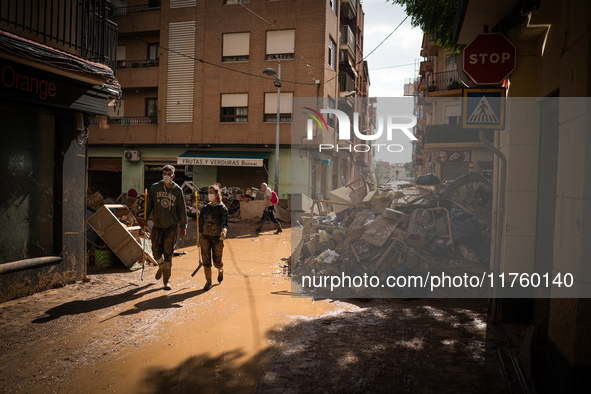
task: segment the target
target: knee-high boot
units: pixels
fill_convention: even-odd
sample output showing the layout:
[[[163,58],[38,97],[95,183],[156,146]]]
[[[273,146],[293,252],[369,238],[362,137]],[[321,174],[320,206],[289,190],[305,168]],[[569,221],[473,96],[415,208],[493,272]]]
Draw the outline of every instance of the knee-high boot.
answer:
[[[207,291],[212,288],[212,268],[210,267],[204,267],[204,271],[206,283],[204,287],[204,290]]]
[[[279,222],[278,220],[275,224],[276,231],[275,234],[278,234],[282,232],[283,231]]]
[[[169,290],[171,289],[169,282],[171,275],[171,269],[162,268],[163,274],[163,279],[164,289]]]
[[[157,262],[158,265],[158,269],[155,275],[155,279],[158,280],[162,277],[163,271],[163,262],[164,262],[163,258],[160,258]]]

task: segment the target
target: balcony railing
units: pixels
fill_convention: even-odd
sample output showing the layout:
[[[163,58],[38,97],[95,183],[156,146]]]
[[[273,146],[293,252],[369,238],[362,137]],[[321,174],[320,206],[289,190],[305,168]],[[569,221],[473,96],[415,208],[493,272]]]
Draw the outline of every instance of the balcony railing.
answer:
[[[341,26],[340,31],[341,40],[340,38],[341,47],[342,46],[346,45],[348,50],[349,50],[354,57],[355,53],[355,37],[349,26]]]
[[[70,52],[86,59],[105,64],[114,70],[117,44],[117,25],[108,20],[110,0],[85,0],[81,1],[65,0],[47,0],[43,1],[23,0],[2,0],[0,4],[0,27],[6,27],[9,31],[26,36],[40,43]]]
[[[117,69],[130,68],[153,67],[155,67],[159,65],[159,59],[153,59],[149,60],[125,60],[117,61]]]
[[[148,4],[137,5],[120,7],[113,9],[113,16],[124,15],[134,13],[138,13],[142,12],[160,10],[161,6],[160,1],[153,1]]]
[[[157,117],[145,116],[126,116],[124,117],[108,117],[107,124],[120,125],[130,125],[151,124],[157,124]]]
[[[427,92],[438,91],[442,91],[458,89],[462,88],[462,84],[459,77],[457,70],[450,70],[452,71],[439,72],[428,75]]]

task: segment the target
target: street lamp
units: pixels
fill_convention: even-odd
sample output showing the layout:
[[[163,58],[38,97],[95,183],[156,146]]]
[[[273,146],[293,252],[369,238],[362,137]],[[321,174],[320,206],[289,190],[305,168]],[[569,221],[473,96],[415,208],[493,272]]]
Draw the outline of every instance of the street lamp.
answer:
[[[278,70],[277,74],[273,68],[266,68],[263,72],[264,74],[275,77],[274,85],[277,87],[277,104],[276,127],[276,134],[275,157],[275,185],[274,189],[279,197],[279,150],[280,128],[280,103],[281,73],[281,65],[279,62],[278,66]]]

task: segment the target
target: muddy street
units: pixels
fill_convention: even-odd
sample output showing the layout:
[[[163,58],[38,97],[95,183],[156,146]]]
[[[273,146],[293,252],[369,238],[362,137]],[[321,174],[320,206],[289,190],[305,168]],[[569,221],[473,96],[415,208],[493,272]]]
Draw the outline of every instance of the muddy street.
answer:
[[[141,270],[114,269],[89,272],[89,280],[0,304],[0,392],[29,393],[100,392],[133,393],[192,392],[204,393],[231,392],[295,393],[304,392],[507,392],[497,357],[497,348],[504,346],[503,335],[485,324],[486,300],[408,300],[394,299],[354,300],[295,298],[282,266],[291,252],[291,238],[299,236],[297,231],[276,235],[270,230],[256,237],[251,225],[237,224],[231,226],[224,254],[225,280],[220,286],[214,279],[214,287],[208,292],[203,291],[203,272],[190,276],[198,262],[197,247],[183,247],[187,254],[173,259],[172,291],[163,291],[161,282],[154,280],[155,267],[146,268],[144,280],[140,280]]]

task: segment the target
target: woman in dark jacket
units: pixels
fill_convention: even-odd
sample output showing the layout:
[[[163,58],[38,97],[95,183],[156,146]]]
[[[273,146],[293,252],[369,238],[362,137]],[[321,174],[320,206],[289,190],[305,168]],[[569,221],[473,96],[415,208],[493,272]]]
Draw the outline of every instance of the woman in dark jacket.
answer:
[[[228,220],[228,210],[222,202],[222,197],[219,189],[215,184],[208,187],[208,197],[209,203],[199,212],[199,238],[206,282],[204,289],[206,291],[212,287],[212,254],[213,256],[213,265],[219,270],[217,279],[220,284],[223,280],[223,269],[222,256],[224,243],[223,242],[227,234]]]

